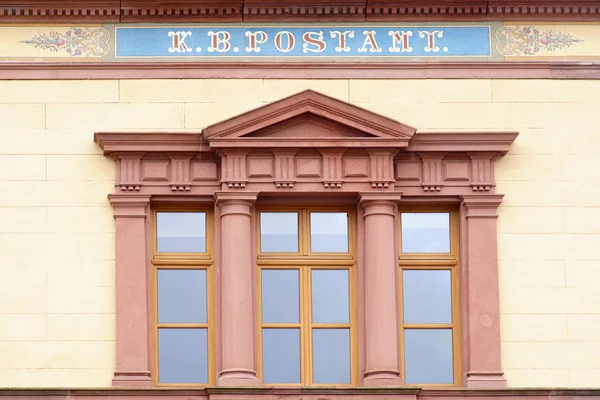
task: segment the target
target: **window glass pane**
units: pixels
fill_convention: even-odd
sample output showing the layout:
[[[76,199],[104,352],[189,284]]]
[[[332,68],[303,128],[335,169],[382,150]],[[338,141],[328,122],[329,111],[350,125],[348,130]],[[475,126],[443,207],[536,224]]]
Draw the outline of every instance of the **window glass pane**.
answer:
[[[262,269],[262,288],[262,323],[299,323],[299,275],[298,270],[276,270]]]
[[[263,383],[300,383],[300,333],[299,329],[262,329],[263,371]]]
[[[207,323],[207,317],[206,270],[174,270],[162,269],[158,271],[158,322],[163,323]]]
[[[349,286],[348,277],[349,271],[345,270],[318,270],[314,269],[312,273],[312,323],[349,323]]]
[[[340,212],[330,213],[318,212],[310,213],[311,229],[311,252],[348,252],[348,214]]]
[[[207,329],[177,329],[161,328],[158,332],[158,345],[159,383],[208,383]]]
[[[157,215],[157,252],[206,252],[206,214],[202,212],[159,212]]]
[[[261,252],[289,252],[298,253],[298,213],[292,212],[287,213],[281,212],[265,212],[260,215]]]
[[[404,323],[452,323],[452,316],[451,309],[452,305],[451,294],[451,272],[448,270],[404,270],[402,283],[403,289]]]
[[[401,213],[402,233],[402,253],[448,253],[450,249],[449,213]]]
[[[317,384],[345,384],[350,383],[350,338],[349,329],[313,329],[312,333],[313,339],[313,381]]]
[[[404,333],[405,347],[405,354],[406,384],[453,384],[452,329],[405,329]]]

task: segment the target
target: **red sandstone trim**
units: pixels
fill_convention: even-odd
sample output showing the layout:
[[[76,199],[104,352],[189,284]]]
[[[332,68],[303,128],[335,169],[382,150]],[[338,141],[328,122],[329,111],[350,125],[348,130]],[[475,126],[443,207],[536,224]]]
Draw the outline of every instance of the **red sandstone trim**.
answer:
[[[375,114],[364,109],[311,90],[307,90],[302,92],[205,128],[204,133],[212,147],[222,139],[238,139],[246,134],[260,135],[260,130],[308,113],[320,117],[325,118],[330,121],[381,139],[394,139],[396,147],[405,147],[409,139],[415,134],[416,129],[383,116]],[[243,147],[258,147],[260,143],[253,143]],[[293,138],[287,137],[278,141],[288,142]],[[326,146],[338,146],[342,143],[333,143]],[[273,137],[268,142],[273,142],[277,138]],[[352,139],[348,137],[343,140],[348,141]],[[321,136],[320,140],[327,139]],[[242,139],[248,141],[248,137]]]
[[[100,62],[95,63],[43,62],[0,62],[0,74],[2,79],[25,80],[100,79],[268,79],[600,79],[600,60],[596,62],[554,61],[513,61],[499,62],[441,61],[392,63],[378,62],[338,62],[334,63],[312,62],[248,62],[244,63],[222,62]]]
[[[125,389],[121,388],[99,389],[0,389],[0,396],[7,399],[70,400],[106,399],[119,400],[125,400],[142,398],[146,400],[164,399],[175,400],[208,400],[221,399],[224,394],[232,399],[239,400],[246,399],[250,396],[255,399],[296,399],[300,397],[312,400],[326,397],[337,400],[348,399],[354,400],[367,398],[378,399],[389,399],[391,395],[399,399],[430,400],[439,399],[504,400],[510,397],[515,399],[532,397],[538,400],[569,400],[580,397],[595,400],[600,397],[600,389],[572,389],[560,388],[550,389],[546,388],[534,389],[495,389],[491,390],[473,389],[432,389],[410,388],[362,388],[334,389],[312,388],[293,389],[253,388],[224,388],[213,387],[204,389],[163,389],[159,388],[137,389]]]
[[[476,388],[502,388],[506,384],[500,365],[499,303],[496,242],[496,210],[503,196],[495,194],[494,159],[504,154],[517,135],[513,132],[420,133],[413,128],[360,108],[308,90],[206,128],[202,133],[96,133],[94,139],[117,163],[116,194],[109,195],[116,217],[117,365],[113,385],[118,386],[152,386],[149,364],[152,349],[147,341],[149,312],[147,271],[150,266],[147,251],[151,243],[148,213],[150,203],[154,200],[180,202],[185,198],[216,198],[216,214],[222,218],[215,244],[219,254],[214,266],[229,278],[221,280],[220,294],[228,300],[221,310],[219,386],[249,386],[257,384],[253,346],[252,253],[252,201],[265,195],[277,198],[310,194],[313,199],[334,194],[339,198],[360,195],[365,225],[357,224],[367,239],[358,245],[368,265],[384,265],[376,277],[367,273],[365,291],[369,292],[369,301],[363,309],[366,323],[380,327],[387,322],[385,344],[367,330],[361,351],[364,358],[363,385],[400,385],[402,380],[390,352],[397,340],[394,327],[397,316],[393,307],[380,305],[395,301],[396,291],[392,272],[396,269],[395,211],[397,202],[461,202],[461,271],[465,302],[462,306],[462,343],[463,385]],[[248,399],[244,392],[230,392],[226,399]],[[395,148],[381,147],[382,140],[396,141]],[[232,140],[235,146],[224,148],[220,143]],[[356,141],[362,142],[362,148],[352,148]],[[306,399],[317,400],[318,396],[306,394]],[[384,272],[390,275],[383,280],[377,278]],[[468,272],[473,268],[479,269],[476,274]],[[265,145],[257,148],[257,139]],[[220,392],[208,392],[216,398]],[[235,247],[235,252],[223,251]]]
[[[279,2],[275,0],[115,0],[76,0],[68,2],[59,0],[31,1],[0,0],[0,22],[72,23],[77,22],[229,22],[256,21],[272,22],[291,21],[317,21],[321,22],[338,21],[469,21],[522,19],[540,21],[596,21],[600,15],[600,7],[595,0],[378,0],[288,0]]]

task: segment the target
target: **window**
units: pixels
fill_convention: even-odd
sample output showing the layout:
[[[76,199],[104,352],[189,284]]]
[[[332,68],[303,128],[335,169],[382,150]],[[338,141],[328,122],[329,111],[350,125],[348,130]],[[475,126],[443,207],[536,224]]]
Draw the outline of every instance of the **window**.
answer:
[[[259,242],[258,246],[259,318],[260,323],[259,340],[260,355],[259,372],[263,385],[357,385],[356,339],[355,272],[354,239],[354,216],[350,210],[332,210],[298,209],[294,210],[265,210],[259,212],[258,224]]]
[[[457,213],[453,211],[437,211],[406,210],[400,212],[400,253],[399,262],[402,293],[400,297],[401,345],[403,357],[403,374],[406,384],[428,385],[426,384],[451,385],[460,383],[460,369],[458,365],[460,354],[458,347],[460,340],[458,328],[459,313],[458,292],[458,256]]]
[[[188,211],[156,210],[155,215],[155,235],[153,256],[154,288],[155,298],[154,311],[154,378],[157,385],[191,384],[200,385],[214,382],[213,328],[212,283],[212,236],[208,227],[212,226],[212,216],[206,211]]]

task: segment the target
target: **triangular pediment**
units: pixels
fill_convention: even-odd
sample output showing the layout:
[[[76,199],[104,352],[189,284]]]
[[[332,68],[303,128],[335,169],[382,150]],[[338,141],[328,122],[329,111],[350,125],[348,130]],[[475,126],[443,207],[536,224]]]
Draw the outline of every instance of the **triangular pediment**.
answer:
[[[245,135],[244,137],[284,138],[292,138],[296,137],[311,138],[357,138],[376,137],[375,135],[369,134],[355,128],[350,127],[310,113],[306,113],[300,115]]]
[[[416,129],[386,117],[337,99],[309,90],[296,94],[205,128],[203,134],[211,147],[268,147],[269,143],[278,147],[296,147],[304,141],[310,141],[313,147],[318,146],[317,141],[321,140],[323,146],[328,147],[343,145],[350,147],[359,147],[367,145],[389,147],[406,147],[414,134]],[[374,142],[366,145],[365,141]]]

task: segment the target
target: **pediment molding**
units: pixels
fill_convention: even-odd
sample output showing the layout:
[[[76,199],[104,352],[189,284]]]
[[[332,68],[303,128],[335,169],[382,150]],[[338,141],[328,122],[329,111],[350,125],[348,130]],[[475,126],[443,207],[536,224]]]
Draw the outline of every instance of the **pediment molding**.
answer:
[[[272,127],[302,116],[310,116],[316,120],[321,119],[331,124],[338,124],[353,132],[361,132],[364,139],[383,139],[388,141],[393,140],[395,147],[406,147],[417,129],[386,117],[311,90],[307,90],[288,97],[255,109],[222,122],[209,126],[202,131],[211,148],[226,147],[232,147],[231,142],[239,143],[235,139],[252,140],[249,136],[261,130]],[[252,143],[257,146],[266,141],[278,142],[293,141],[290,137],[284,138],[268,136]],[[325,146],[335,146],[337,138],[325,138],[330,143]],[[359,141],[356,146],[365,145]],[[306,140],[306,136],[300,138]]]
[[[95,140],[107,155],[113,156],[117,163],[116,188],[122,192],[135,192],[163,195],[171,193],[201,195],[217,190],[269,192],[282,190],[296,192],[327,192],[401,191],[406,195],[457,196],[476,193],[494,193],[494,160],[508,152],[510,144],[516,139],[518,132],[424,132],[355,106],[312,91],[305,91],[208,127],[201,132],[174,133],[156,132],[101,132],[95,134]]]

